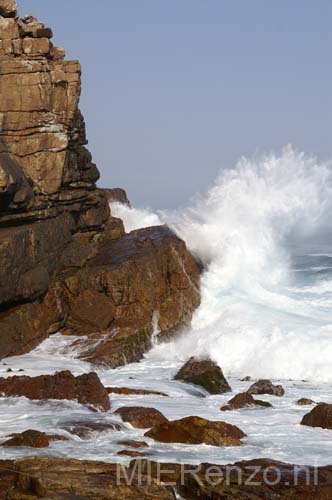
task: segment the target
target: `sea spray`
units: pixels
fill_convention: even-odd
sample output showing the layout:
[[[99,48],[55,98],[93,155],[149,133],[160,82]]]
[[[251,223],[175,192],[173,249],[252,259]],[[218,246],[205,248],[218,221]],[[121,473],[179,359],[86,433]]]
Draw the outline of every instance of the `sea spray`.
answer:
[[[297,152],[288,145],[280,156],[270,155],[250,160],[242,158],[235,168],[221,172],[216,182],[205,196],[183,211],[151,213],[147,210],[131,210],[127,207],[115,208],[115,214],[123,218],[127,230],[155,223],[166,223],[176,231],[206,266],[201,283],[202,302],[193,319],[190,330],[166,348],[162,346],[156,347],[152,355],[156,356],[185,358],[189,355],[209,355],[228,372],[261,377],[306,379],[332,381],[330,362],[332,354],[332,259],[328,260],[326,248],[331,250],[332,190],[332,172],[330,164],[320,164],[313,158]],[[314,248],[316,256],[308,254],[308,248]],[[324,257],[323,274],[321,263]]]

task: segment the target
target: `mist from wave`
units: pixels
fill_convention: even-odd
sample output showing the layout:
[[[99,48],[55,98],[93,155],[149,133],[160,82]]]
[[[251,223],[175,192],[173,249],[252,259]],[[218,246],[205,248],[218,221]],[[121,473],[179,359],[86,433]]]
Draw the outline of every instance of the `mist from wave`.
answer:
[[[207,195],[196,200],[190,207],[177,211],[160,211],[156,213],[150,210],[131,209],[123,205],[112,204],[112,212],[123,219],[127,231],[166,222],[183,239],[194,254],[204,263],[205,269],[201,282],[202,303],[194,315],[190,329],[170,344],[155,347],[149,356],[173,359],[186,359],[188,355],[211,356],[226,372],[259,377],[306,379],[317,381],[332,381],[330,362],[332,354],[332,233],[331,229],[332,211],[332,169],[330,164],[318,163],[316,159],[287,146],[279,156],[272,154],[251,159],[242,158],[233,169],[222,171]]]

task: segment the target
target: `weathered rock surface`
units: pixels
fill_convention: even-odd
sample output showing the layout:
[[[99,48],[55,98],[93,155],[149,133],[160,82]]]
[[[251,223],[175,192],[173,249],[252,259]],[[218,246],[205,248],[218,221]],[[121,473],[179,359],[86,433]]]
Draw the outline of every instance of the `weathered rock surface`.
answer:
[[[159,464],[146,459],[132,460],[127,467],[97,462],[50,458],[27,458],[14,461],[6,460],[0,462],[0,496],[9,500],[35,500],[39,498],[52,500],[175,500],[174,491],[178,491],[184,500],[202,499],[207,500],[260,500],[264,499],[287,500],[330,500],[332,488],[332,466],[327,466],[318,468],[293,465],[266,459],[245,461],[229,465],[202,464],[201,467],[176,464]]]
[[[320,427],[326,429],[332,429],[332,404],[323,403],[319,403],[318,405],[313,408],[310,412],[303,417],[301,424],[313,427]]]
[[[0,378],[0,393],[8,397],[15,397],[23,396],[32,400],[62,399],[75,400],[84,405],[88,405],[107,412],[110,407],[109,397],[107,391],[101,383],[96,373],[90,373],[81,375],[76,377],[68,371],[63,371],[52,375],[43,375],[35,377],[23,376],[15,376],[7,378]]]
[[[130,482],[130,473],[127,481],[121,481],[121,469],[124,473],[129,471],[123,466],[120,470],[117,465],[100,462],[50,458],[29,458],[13,461],[0,461],[0,497],[10,500],[33,500],[39,498],[51,500],[175,500],[173,489],[162,484],[157,480],[153,478],[149,481],[145,477],[141,483],[138,474]]]
[[[106,193],[109,202],[112,203],[120,203],[128,206],[129,207],[131,206],[125,190],[121,188],[114,188],[112,189],[103,189]]]
[[[10,447],[22,447],[43,448],[48,447],[51,442],[59,440],[60,441],[64,441],[68,439],[64,436],[56,435],[49,435],[43,432],[35,430],[27,430],[21,433],[13,435],[11,438],[4,442],[1,446]]]
[[[129,423],[134,427],[143,429],[150,428],[154,426],[158,426],[160,424],[167,423],[168,421],[164,415],[160,411],[153,408],[143,407],[123,407],[118,409],[115,413],[120,415],[123,421]]]
[[[246,436],[239,428],[233,425],[222,422],[210,421],[200,417],[192,416],[194,417],[186,417],[179,420],[172,421],[168,421],[154,427],[144,434],[149,437],[161,442],[168,443],[205,444],[217,446],[238,446],[242,444],[241,439]]]
[[[157,391],[153,391],[141,389],[134,389],[123,387],[108,387],[106,388],[109,394],[114,393],[114,394],[127,395],[153,395],[165,397],[169,396],[165,393]]]
[[[199,360],[191,357],[175,376],[175,380],[179,380],[201,386],[211,394],[219,394],[232,391],[221,369],[217,364],[210,360]]]
[[[239,409],[247,407],[255,406],[266,407],[272,407],[272,405],[268,402],[263,401],[259,400],[255,400],[250,393],[246,392],[247,393],[242,393],[238,394],[229,400],[228,404],[220,408],[221,411],[226,411]]]
[[[125,235],[122,221],[110,215],[109,198],[128,204],[126,193],[122,189],[104,190],[95,187],[100,174],[86,146],[85,122],[78,106],[81,88],[81,69],[78,61],[66,61],[64,50],[51,44],[52,30],[33,16],[18,19],[16,1],[0,0],[0,358],[30,351],[51,333],[60,332],[90,336],[86,346],[86,359],[115,366],[139,359],[151,345],[152,319],[154,312],[159,311],[161,336],[167,337],[188,321],[199,302],[198,286],[200,269],[182,242],[166,228],[152,228]]]
[[[251,385],[247,392],[251,394],[261,395],[263,394],[267,394],[276,396],[281,397],[286,393],[281,385],[274,385],[270,380],[264,379],[262,379],[258,381]]]

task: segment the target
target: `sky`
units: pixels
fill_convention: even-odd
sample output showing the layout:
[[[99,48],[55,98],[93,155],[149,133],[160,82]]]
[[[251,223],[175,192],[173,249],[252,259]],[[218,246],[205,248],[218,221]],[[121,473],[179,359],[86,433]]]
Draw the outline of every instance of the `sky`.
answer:
[[[240,157],[274,151],[278,153],[284,145],[291,143],[297,149],[316,155],[321,161],[332,158],[332,71],[331,58],[332,36],[332,2],[327,0],[97,0],[18,0],[21,16],[32,12],[53,29],[55,43],[66,49],[68,59],[80,59],[83,69],[83,88],[80,106],[85,116],[90,149],[101,173],[100,187],[124,187],[134,205],[163,209],[185,206],[196,193],[204,193],[211,185],[221,169],[232,167]]]

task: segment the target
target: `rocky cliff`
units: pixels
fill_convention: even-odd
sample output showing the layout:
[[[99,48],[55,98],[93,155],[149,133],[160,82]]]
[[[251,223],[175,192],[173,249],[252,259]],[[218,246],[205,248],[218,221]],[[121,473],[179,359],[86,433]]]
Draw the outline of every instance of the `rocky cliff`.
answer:
[[[199,268],[183,242],[166,227],[151,228],[125,234],[122,222],[111,216],[107,197],[111,194],[95,187],[100,174],[87,148],[84,120],[78,106],[81,87],[81,69],[78,61],[66,61],[64,50],[51,44],[52,30],[32,16],[19,19],[15,0],[0,0],[0,357],[29,351],[49,335],[59,331],[69,335],[87,336],[80,345],[82,356],[95,362],[101,362],[114,366],[139,359],[150,346],[153,329],[160,330],[160,336],[172,333],[189,320],[193,311],[199,303]]]

